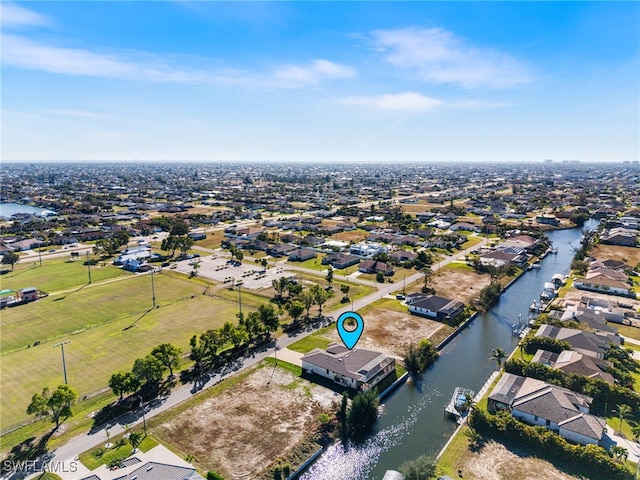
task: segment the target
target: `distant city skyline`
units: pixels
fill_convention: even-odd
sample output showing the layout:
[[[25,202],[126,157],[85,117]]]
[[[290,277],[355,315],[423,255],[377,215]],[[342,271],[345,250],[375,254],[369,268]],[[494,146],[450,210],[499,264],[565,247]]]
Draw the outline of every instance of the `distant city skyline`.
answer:
[[[640,7],[637,2],[385,2],[40,2],[0,3],[2,23],[2,161],[105,161],[390,162],[533,162],[578,160],[583,163],[637,161],[640,157]]]

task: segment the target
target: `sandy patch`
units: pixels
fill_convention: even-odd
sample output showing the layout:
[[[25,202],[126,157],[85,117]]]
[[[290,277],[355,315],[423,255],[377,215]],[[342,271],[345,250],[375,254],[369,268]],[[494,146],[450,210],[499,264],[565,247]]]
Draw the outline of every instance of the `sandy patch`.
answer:
[[[484,446],[480,453],[473,453],[470,459],[462,466],[463,478],[475,480],[537,480],[541,479],[550,480],[568,480],[577,478],[561,472],[548,462],[537,458],[520,456],[498,443],[491,441]]]
[[[490,276],[486,274],[482,275],[478,274],[472,269],[458,268],[454,266],[448,266],[438,270],[432,275],[429,285],[436,290],[436,294],[440,296],[460,301],[466,304],[475,303],[479,300],[480,291],[490,283]],[[423,281],[417,281],[407,292],[419,292],[423,285]]]
[[[623,261],[633,268],[640,263],[640,248],[598,244],[591,250],[590,254],[594,257],[599,260],[613,259]]]
[[[420,339],[429,338],[442,327],[441,323],[417,316],[381,308],[375,308],[362,316],[365,323],[365,328],[357,347],[379,351],[391,356],[402,357],[408,344],[412,342],[417,343]],[[331,329],[327,337],[333,341],[340,342],[336,329]]]
[[[206,470],[215,470],[227,479],[246,474],[246,478],[255,478],[262,469],[299,442],[317,426],[317,417],[335,401],[339,400],[332,391],[312,384],[281,369],[268,366],[257,370],[232,388],[193,407],[160,426],[156,432],[161,441],[165,439],[182,453],[194,455],[199,466]]]

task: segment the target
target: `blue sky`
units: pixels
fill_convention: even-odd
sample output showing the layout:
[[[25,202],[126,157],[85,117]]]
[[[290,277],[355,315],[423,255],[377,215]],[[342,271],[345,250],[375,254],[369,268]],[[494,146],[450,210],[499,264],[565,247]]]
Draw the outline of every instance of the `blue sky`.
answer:
[[[2,160],[161,160],[264,161],[532,161],[553,160],[610,161],[640,159],[640,3],[634,2],[203,2],[2,2]]]

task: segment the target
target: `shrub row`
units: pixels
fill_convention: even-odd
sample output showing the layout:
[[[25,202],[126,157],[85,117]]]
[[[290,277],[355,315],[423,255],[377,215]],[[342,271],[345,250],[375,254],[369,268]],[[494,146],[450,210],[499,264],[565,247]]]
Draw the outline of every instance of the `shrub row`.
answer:
[[[599,415],[606,414],[605,409],[607,405],[611,408],[617,405],[628,405],[634,411],[640,410],[640,395],[632,390],[620,385],[611,384],[600,379],[587,377],[575,374],[568,375],[561,371],[553,369],[545,365],[533,362],[529,363],[518,359],[513,359],[505,362],[504,367],[505,372],[541,380],[553,384],[564,387],[576,392],[592,397],[593,401],[591,408],[592,413]]]
[[[479,433],[514,443],[521,447],[554,461],[561,461],[588,478],[615,480],[629,480],[633,478],[632,473],[623,465],[615,462],[609,455],[604,448],[591,444],[586,446],[571,444],[559,435],[543,427],[537,426],[529,426],[517,420],[506,412],[500,412],[496,415],[492,415],[481,409],[474,409],[469,419],[469,426]]]

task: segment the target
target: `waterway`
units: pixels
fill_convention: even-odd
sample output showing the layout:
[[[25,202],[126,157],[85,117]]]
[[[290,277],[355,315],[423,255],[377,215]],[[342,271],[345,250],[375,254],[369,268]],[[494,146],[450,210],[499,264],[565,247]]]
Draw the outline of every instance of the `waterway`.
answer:
[[[17,213],[22,213],[40,215],[47,215],[56,213],[53,211],[31,206],[14,203],[0,203],[0,217],[8,219],[13,215]]]
[[[518,338],[512,336],[512,324],[517,323],[519,313],[527,319],[529,306],[534,299],[538,300],[544,284],[556,273],[568,274],[574,252],[572,248],[578,246],[582,235],[580,228],[550,231],[549,236],[559,253],[546,256],[540,269],[527,271],[503,293],[498,303],[487,313],[479,316],[440,352],[440,357],[425,374],[421,384],[407,383],[385,400],[384,414],[380,417],[374,433],[360,446],[336,446],[329,448],[301,478],[305,480],[381,480],[386,470],[397,469],[404,462],[425,454],[435,458],[455,429],[457,425],[444,417],[443,410],[457,385],[478,391],[496,368],[495,362],[490,360],[491,351],[498,346],[510,353],[518,346]],[[585,228],[595,228],[597,222],[592,220],[585,224]]]

